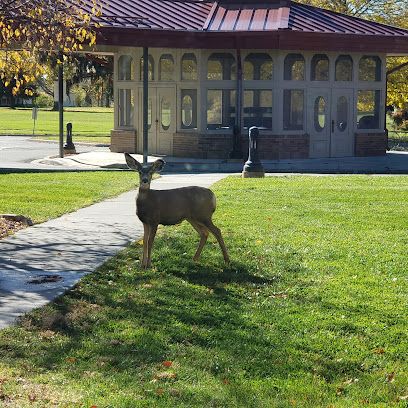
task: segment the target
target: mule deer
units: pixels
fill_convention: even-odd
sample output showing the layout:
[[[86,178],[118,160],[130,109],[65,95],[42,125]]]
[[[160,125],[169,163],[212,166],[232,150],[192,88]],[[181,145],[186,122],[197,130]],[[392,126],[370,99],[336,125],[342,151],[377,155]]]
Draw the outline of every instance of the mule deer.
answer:
[[[195,186],[164,190],[151,190],[150,186],[153,174],[161,170],[165,163],[161,158],[150,164],[141,164],[129,154],[125,153],[126,162],[129,168],[138,171],[140,179],[139,190],[136,199],[136,212],[144,227],[142,267],[147,268],[151,267],[151,252],[158,225],[175,225],[186,219],[200,235],[200,242],[193,259],[197,261],[206,242],[210,231],[215,236],[221,248],[225,262],[229,264],[229,257],[220,230],[212,223],[212,215],[216,208],[216,199],[214,193],[206,188]]]

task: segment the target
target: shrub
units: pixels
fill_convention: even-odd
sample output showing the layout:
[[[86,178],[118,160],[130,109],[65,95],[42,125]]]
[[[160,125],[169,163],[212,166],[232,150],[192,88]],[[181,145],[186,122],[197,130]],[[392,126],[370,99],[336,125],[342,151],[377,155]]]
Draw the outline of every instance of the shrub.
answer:
[[[36,99],[36,106],[40,108],[49,108],[53,106],[53,97],[50,96],[45,94],[40,94]]]
[[[404,109],[399,109],[401,110],[394,110],[394,111],[391,115],[391,117],[395,125],[400,128],[404,130],[408,130],[408,111]]]

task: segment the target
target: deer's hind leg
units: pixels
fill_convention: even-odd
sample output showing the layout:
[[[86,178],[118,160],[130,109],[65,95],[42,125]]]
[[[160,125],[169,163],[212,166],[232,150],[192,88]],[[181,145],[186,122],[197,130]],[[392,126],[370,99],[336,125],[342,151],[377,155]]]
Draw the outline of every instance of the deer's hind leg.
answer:
[[[188,221],[198,233],[200,236],[200,242],[195,254],[193,258],[194,261],[197,261],[207,240],[209,233],[208,229],[202,225],[197,222],[192,220],[188,220]]]
[[[230,261],[229,255],[228,255],[226,246],[222,237],[222,235],[220,229],[214,225],[211,219],[205,223],[205,228],[207,229],[214,235],[218,242],[221,248],[223,255],[225,263],[229,263]]]

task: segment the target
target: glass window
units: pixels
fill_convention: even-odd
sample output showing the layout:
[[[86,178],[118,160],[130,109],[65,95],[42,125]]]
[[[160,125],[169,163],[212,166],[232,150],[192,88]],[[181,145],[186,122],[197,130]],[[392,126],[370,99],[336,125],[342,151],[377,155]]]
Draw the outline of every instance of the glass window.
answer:
[[[149,53],[148,58],[148,80],[150,81],[154,80],[154,60],[153,58]],[[140,61],[140,81],[143,81],[143,73],[144,61],[143,56]]]
[[[351,57],[351,56],[346,55],[342,55],[337,58],[335,65],[335,80],[338,81],[352,81],[353,77],[352,75],[353,69],[353,61]]]
[[[283,114],[284,130],[303,130],[304,114],[304,90],[284,90],[283,110]]]
[[[244,63],[244,80],[272,80],[273,70],[273,63],[272,59],[268,54],[264,53],[251,53],[245,58]]]
[[[134,111],[134,106],[133,91],[130,89],[119,89],[118,96],[119,101],[118,106],[119,115],[118,122],[119,126],[128,127],[134,127],[133,119]]]
[[[235,90],[207,90],[207,129],[214,129],[227,128],[231,127],[235,125]]]
[[[357,129],[379,129],[380,107],[380,100],[381,92],[378,90],[358,90],[357,109]]]
[[[322,54],[317,54],[313,56],[311,63],[311,81],[328,81],[329,79],[329,59],[326,55]]]
[[[182,89],[181,92],[181,112],[182,116],[181,121],[182,122],[181,127],[183,129],[192,129],[197,128],[197,90],[186,90]]]
[[[317,132],[322,132],[324,129],[326,125],[326,103],[325,99],[321,96],[320,96],[315,99],[314,110],[314,127]]]
[[[244,126],[248,128],[255,126],[262,128],[268,129],[272,128],[272,90],[245,90],[244,93],[243,106],[244,104]]]
[[[197,80],[197,61],[196,56],[192,53],[187,53],[183,55],[181,62],[181,79],[184,80],[194,81]]]
[[[160,107],[161,113],[161,123],[162,129],[166,131],[170,128],[171,122],[171,103],[170,98],[166,97],[168,96],[163,96],[161,99],[161,109]]]
[[[284,63],[284,80],[303,81],[305,78],[305,62],[304,57],[300,54],[291,53],[286,56]]]
[[[228,53],[214,53],[208,58],[207,69],[207,80],[236,80],[236,63],[235,59],[233,55]]]
[[[118,80],[133,80],[133,58],[129,55],[123,55],[119,57],[118,64]]]
[[[165,54],[161,56],[159,63],[159,81],[174,81],[174,60],[171,54]]]
[[[150,130],[152,125],[152,99],[149,95],[148,100],[148,117],[147,126],[148,130]]]
[[[336,122],[337,128],[340,132],[344,132],[347,128],[348,124],[348,102],[346,96],[342,96],[338,99],[337,103]]]
[[[363,56],[360,61],[359,66],[359,81],[370,81],[372,82],[377,81],[381,81],[381,59],[377,56]]]

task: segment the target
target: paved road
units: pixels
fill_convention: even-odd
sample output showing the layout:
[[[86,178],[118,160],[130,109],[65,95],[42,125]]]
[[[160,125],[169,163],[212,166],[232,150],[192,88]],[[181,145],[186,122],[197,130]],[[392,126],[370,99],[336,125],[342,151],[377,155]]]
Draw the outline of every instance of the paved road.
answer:
[[[41,170],[71,171],[75,169],[86,169],[93,170],[103,168],[120,168],[124,166],[123,154],[110,153],[109,147],[104,147],[92,145],[75,144],[78,153],[85,153],[63,159],[47,160],[40,160],[50,156],[58,156],[59,150],[59,143],[33,141],[29,136],[0,136],[0,172],[18,169],[24,171],[28,169]],[[310,159],[278,159],[262,161],[266,172],[271,173],[362,173],[385,174],[408,174],[408,152],[398,152],[394,151],[378,157],[354,157]],[[186,172],[206,173],[213,172],[241,173],[243,166],[243,162],[237,163],[230,163],[225,159],[211,160],[171,157],[165,156],[166,165],[164,171],[173,173]]]
[[[46,157],[59,155],[59,142],[43,142],[32,140],[30,136],[0,136],[0,168],[34,168],[30,163],[35,160],[42,159]],[[104,151],[109,151],[109,147],[105,147],[90,145],[76,144],[77,152]]]

